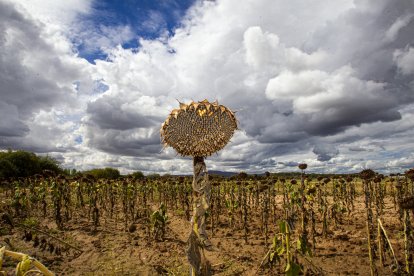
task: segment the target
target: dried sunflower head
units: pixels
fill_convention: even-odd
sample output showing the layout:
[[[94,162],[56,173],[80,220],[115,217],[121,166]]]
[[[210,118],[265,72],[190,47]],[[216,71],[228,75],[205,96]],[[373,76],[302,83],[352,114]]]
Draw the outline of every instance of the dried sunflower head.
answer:
[[[359,174],[360,178],[364,180],[369,180],[373,179],[376,175],[376,174],[373,170],[369,169],[366,169],[362,171]]]
[[[217,101],[212,103],[206,100],[199,102],[191,102],[189,105],[180,103],[180,109],[174,109],[163,124],[160,131],[162,142],[165,146],[171,146],[180,154],[184,156],[197,156],[204,157],[209,156],[223,148],[227,144],[237,128],[237,122],[234,113],[229,109],[223,105],[219,105]]]
[[[316,187],[310,187],[309,189],[308,187],[307,193],[308,195],[312,195],[315,194],[316,190]]]
[[[414,211],[414,196],[407,196],[403,198],[402,197],[399,201],[399,205],[400,203],[401,208],[406,209],[413,209]]]
[[[407,177],[413,181],[414,181],[414,169],[410,169],[406,171],[405,174]]]
[[[299,169],[301,170],[305,170],[307,168],[307,164],[306,163],[302,163],[298,165]]]

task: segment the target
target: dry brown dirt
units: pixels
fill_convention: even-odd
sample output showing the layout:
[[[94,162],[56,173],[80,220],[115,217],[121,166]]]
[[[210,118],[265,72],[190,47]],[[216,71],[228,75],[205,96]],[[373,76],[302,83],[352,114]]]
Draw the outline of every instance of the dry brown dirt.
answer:
[[[49,219],[42,219],[38,227],[82,250],[82,253],[72,248],[64,252],[60,257],[33,246],[33,241],[23,241],[24,228],[18,227],[12,228],[5,224],[1,223],[0,245],[6,245],[8,249],[23,252],[38,259],[58,275],[188,275],[189,269],[185,253],[186,240],[190,232],[191,225],[182,215],[174,214],[174,210],[170,210],[167,230],[164,241],[156,241],[147,238],[147,227],[138,221],[135,232],[125,231],[124,223],[113,220],[102,219],[100,226],[95,230],[90,222],[85,219],[65,223],[64,231],[57,230],[55,223]],[[266,244],[258,221],[249,221],[250,236],[246,245],[243,230],[231,229],[224,213],[220,218],[220,223],[211,239],[218,251],[205,253],[211,263],[215,275],[274,275],[283,274],[283,267],[275,268],[271,271],[267,268],[258,268],[270,245],[272,236],[278,228],[277,221],[281,216],[282,211],[270,220],[269,244]],[[357,199],[356,208],[349,217],[344,213],[342,223],[336,227],[330,224],[328,238],[317,236],[316,255],[311,258],[312,262],[323,270],[326,275],[370,275],[365,223],[366,215],[362,195]],[[399,260],[403,260],[403,245],[402,226],[398,218],[398,214],[391,201],[387,199],[382,221]],[[385,267],[381,267],[377,260],[378,275],[388,275],[392,274],[388,266],[392,261],[388,256],[385,261]],[[9,271],[18,263],[7,259],[3,266]],[[317,225],[317,232],[321,231],[320,221]],[[51,239],[55,245],[61,244]]]

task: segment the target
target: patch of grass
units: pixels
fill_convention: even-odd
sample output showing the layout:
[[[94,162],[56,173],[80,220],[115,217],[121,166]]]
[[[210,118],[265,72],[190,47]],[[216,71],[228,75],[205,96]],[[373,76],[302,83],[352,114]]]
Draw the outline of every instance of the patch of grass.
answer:
[[[29,227],[38,227],[40,223],[39,220],[33,217],[28,217],[30,218],[26,218],[21,222],[24,226]]]

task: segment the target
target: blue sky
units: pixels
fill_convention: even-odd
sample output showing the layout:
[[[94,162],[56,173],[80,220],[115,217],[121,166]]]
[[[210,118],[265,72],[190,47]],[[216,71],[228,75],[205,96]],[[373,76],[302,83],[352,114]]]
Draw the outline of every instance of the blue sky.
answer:
[[[184,174],[192,171],[191,158],[178,156],[172,148],[162,149],[159,129],[171,110],[178,107],[178,102],[217,100],[236,112],[239,128],[225,149],[206,159],[209,170],[245,171],[252,173],[291,171],[300,162],[308,163],[308,172],[357,172],[369,168],[385,173],[405,170],[414,166],[414,20],[413,0],[314,0],[311,5],[304,0],[128,1],[67,0],[0,0],[0,48],[0,149],[22,149],[55,157],[64,167],[84,170],[100,167],[115,167],[126,173],[138,170],[148,173]]]
[[[107,1],[96,1],[92,2],[92,11],[87,14],[81,15],[77,18],[91,27],[98,29],[103,26],[110,28],[120,26],[129,26],[133,33],[129,39],[120,44],[126,49],[131,48],[139,48],[139,38],[150,39],[156,39],[167,32],[169,35],[173,35],[175,28],[180,25],[180,21],[189,7],[196,1],[192,0],[128,0],[116,1],[105,0]],[[99,49],[85,49],[85,44],[81,43],[77,47],[80,56],[93,63],[95,59],[105,59],[107,54]]]

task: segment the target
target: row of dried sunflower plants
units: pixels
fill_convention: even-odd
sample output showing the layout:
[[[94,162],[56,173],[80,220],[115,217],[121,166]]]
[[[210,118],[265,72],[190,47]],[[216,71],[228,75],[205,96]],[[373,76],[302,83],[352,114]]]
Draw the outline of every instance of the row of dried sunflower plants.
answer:
[[[355,175],[311,175],[306,173],[307,164],[299,164],[299,173],[293,176],[289,175],[282,176],[269,174],[253,177],[243,173],[231,178],[212,177],[212,189],[210,209],[207,217],[211,235],[215,236],[219,228],[225,227],[242,233],[241,239],[247,244],[251,239],[260,235],[264,238],[264,246],[267,252],[258,266],[258,270],[266,273],[284,273],[288,275],[311,274],[325,274],[324,269],[314,264],[313,259],[318,253],[317,241],[320,237],[327,238],[330,232],[341,224],[355,212],[357,196],[363,196],[366,212],[366,231],[369,254],[371,275],[376,275],[378,266],[388,265],[393,273],[409,275],[413,273],[413,233],[410,217],[414,202],[414,169],[410,170],[403,174],[393,174],[386,177],[371,170],[365,170]],[[48,218],[55,222],[58,229],[64,230],[78,221],[88,222],[94,231],[99,231],[113,224],[127,231],[134,231],[137,225],[146,227],[146,239],[160,241],[164,240],[169,218],[168,214],[189,220],[192,212],[191,177],[168,177],[136,179],[130,177],[115,180],[99,179],[89,176],[68,177],[47,172],[43,175],[37,175],[33,177],[3,180],[1,185],[3,201],[1,206],[2,216],[11,218],[15,222],[13,227],[22,227],[24,233],[23,238],[42,250],[47,250],[56,255],[60,255],[67,251],[81,252],[79,248],[63,243],[35,225],[28,225],[20,222]],[[400,260],[393,248],[382,222],[386,197],[391,200],[403,228],[404,250],[404,260]],[[392,262],[384,262],[387,256]]]
[[[259,227],[265,241],[265,246],[269,248],[258,268],[264,272],[290,275],[309,274],[324,275],[327,271],[313,263],[312,257],[317,255],[317,237],[328,238],[328,234],[342,224],[350,221],[355,211],[357,197],[363,197],[366,223],[366,237],[371,275],[378,275],[380,266],[382,272],[387,271],[396,275],[411,275],[413,271],[413,234],[410,218],[410,212],[413,208],[414,200],[414,170],[410,170],[403,174],[392,174],[386,177],[369,169],[353,175],[315,176],[306,175],[307,164],[299,164],[300,176],[295,178],[279,177],[268,177],[262,180],[248,179],[242,176],[237,181],[213,182],[212,204],[210,218],[212,235],[222,219],[224,201],[227,214],[225,219],[230,227],[237,230],[243,230],[246,245],[251,238],[250,231],[257,225],[253,222],[259,222]],[[399,214],[399,222],[403,228],[404,252],[395,252],[383,223],[386,198],[392,202],[394,210]]]

